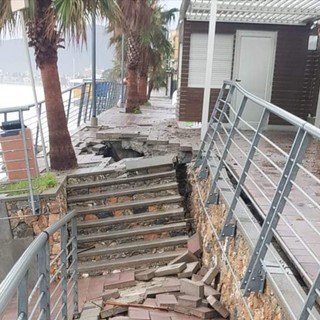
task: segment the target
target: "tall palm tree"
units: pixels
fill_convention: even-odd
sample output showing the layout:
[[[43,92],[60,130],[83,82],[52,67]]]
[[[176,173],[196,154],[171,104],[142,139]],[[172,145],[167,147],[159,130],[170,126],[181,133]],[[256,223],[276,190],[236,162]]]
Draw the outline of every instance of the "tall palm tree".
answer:
[[[155,3],[150,7],[152,8],[151,25],[149,29],[142,33],[141,37],[142,49],[142,53],[140,57],[138,68],[138,89],[140,103],[146,102],[150,97],[150,89],[147,97],[147,84],[148,72],[152,75],[148,76],[153,84],[154,80],[159,78],[159,73],[163,74],[163,68],[166,68],[165,64],[168,58],[170,58],[172,51],[172,47],[167,38],[168,32],[167,25],[175,19],[175,14],[178,10],[174,8],[167,11],[162,9],[163,8]]]
[[[47,119],[49,132],[50,158],[51,168],[57,170],[64,170],[73,168],[77,166],[77,160],[75,155],[67,125],[63,104],[57,64],[58,58],[58,49],[63,47],[63,37],[68,33],[75,42],[79,43],[79,41],[86,39],[85,28],[88,18],[93,11],[104,16],[110,15],[114,18],[118,15],[114,12],[118,9],[115,0],[84,0],[80,1],[60,0],[31,0],[29,9],[25,11],[27,32],[30,40],[29,45],[35,49],[35,57],[36,63],[40,70],[41,74],[46,103]],[[4,31],[7,27],[12,31],[18,20],[16,16],[11,12],[10,5],[10,0],[0,0],[0,31]]]
[[[139,100],[137,82],[137,70],[141,54],[141,39],[140,39],[142,31],[150,27],[151,19],[151,10],[147,0],[118,0],[118,3],[123,15],[124,20],[120,25],[111,21],[115,33],[117,30],[126,35],[127,41],[127,81],[128,79],[127,91],[126,112],[130,113],[134,112],[137,107],[139,107]]]

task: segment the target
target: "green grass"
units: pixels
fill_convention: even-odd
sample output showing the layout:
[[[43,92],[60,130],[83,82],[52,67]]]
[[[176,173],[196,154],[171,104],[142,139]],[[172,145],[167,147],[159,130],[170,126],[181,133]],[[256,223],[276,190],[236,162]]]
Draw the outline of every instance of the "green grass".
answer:
[[[55,187],[57,184],[57,179],[55,174],[51,173],[49,173],[42,175],[32,180],[33,190],[37,190],[38,192],[42,192],[48,189]],[[28,181],[26,180],[21,180],[23,181],[1,184],[0,187],[0,192],[3,193],[7,193],[11,195],[17,195],[24,194],[28,192]]]
[[[148,101],[144,103],[144,106],[148,106],[149,107],[153,105]]]

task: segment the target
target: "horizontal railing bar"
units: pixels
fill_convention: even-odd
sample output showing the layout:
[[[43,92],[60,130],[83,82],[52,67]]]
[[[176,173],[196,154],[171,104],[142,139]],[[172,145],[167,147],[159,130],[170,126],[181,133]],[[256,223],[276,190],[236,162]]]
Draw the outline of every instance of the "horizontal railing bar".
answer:
[[[289,154],[282,149],[278,146],[272,141],[264,135],[261,133],[259,133],[259,135],[261,138],[262,139],[266,142],[271,146],[276,149],[280,153],[287,158],[288,158]]]
[[[55,318],[53,319],[55,320],[59,319],[61,312],[62,314],[62,309],[63,309],[65,304],[66,303],[62,304]]]
[[[28,303],[30,303],[35,293],[36,292],[41,281],[43,280],[44,276],[45,275],[41,274],[38,279],[31,292],[28,299]]]
[[[53,291],[51,292],[50,297],[50,298],[54,298],[53,297],[59,288],[61,288],[60,286],[62,283],[63,279],[62,277],[56,285]]]
[[[57,307],[61,301],[63,294],[63,292],[61,292],[59,296],[57,298],[55,303],[51,309],[50,312],[51,316],[52,315],[54,311]]]
[[[309,196],[309,194],[304,191],[296,182],[291,180],[290,182],[291,182],[293,186],[299,190],[310,202],[311,200],[311,202],[316,208],[320,210],[320,204],[317,203],[313,198]]]
[[[37,307],[39,306],[40,302],[43,297],[45,293],[44,292],[40,292],[39,296],[34,306],[33,307],[31,312],[28,318],[28,319],[32,319],[35,314],[36,310],[37,312]]]
[[[226,81],[226,83],[237,88],[239,92],[246,96],[251,101],[256,103],[262,107],[267,109],[267,110],[280,118],[297,127],[304,129],[308,133],[313,136],[320,138],[320,129],[312,125],[306,121],[301,119],[298,117],[281,108],[262,99],[252,94],[248,91],[243,88],[239,83],[231,81]]]
[[[35,256],[40,250],[48,240],[50,235],[51,235],[74,217],[76,216],[76,212],[77,211],[73,210],[65,216],[52,226],[41,232],[25,251],[9,272],[5,278],[0,285],[0,314],[1,314],[15,293],[16,289],[26,274]]]
[[[43,319],[44,311],[45,313],[44,309],[41,309],[40,314],[39,312],[38,320],[42,320]]]
[[[68,253],[67,258],[67,260],[71,257],[74,252],[75,252],[76,248],[74,248]]]
[[[69,241],[68,241],[66,246],[69,247],[72,243],[72,242],[76,237],[77,236],[74,236],[70,237]]]
[[[56,261],[60,258],[62,250],[60,250],[58,254],[57,253],[53,260],[51,260],[50,264],[50,268],[55,262],[58,262]]]

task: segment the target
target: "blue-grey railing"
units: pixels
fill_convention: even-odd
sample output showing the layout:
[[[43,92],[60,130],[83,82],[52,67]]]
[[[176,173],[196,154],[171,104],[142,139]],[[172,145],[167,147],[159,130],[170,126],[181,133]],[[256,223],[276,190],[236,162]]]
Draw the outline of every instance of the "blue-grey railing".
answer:
[[[195,169],[199,168],[199,179],[203,180],[210,176],[211,186],[206,202],[208,206],[219,201],[218,193],[224,193],[219,188],[219,181],[225,178],[224,171],[232,176],[234,181],[228,182],[232,197],[220,235],[220,241],[235,235],[235,212],[242,194],[246,195],[253,205],[262,225],[260,235],[255,244],[251,258],[241,284],[244,296],[248,296],[252,292],[263,292],[266,274],[268,274],[265,258],[270,251],[271,241],[276,239],[309,287],[308,295],[304,296],[299,289],[295,291],[301,302],[300,306],[289,306],[290,316],[294,319],[318,319],[315,313],[315,303],[320,294],[320,257],[316,246],[320,241],[320,193],[315,191],[320,185],[319,176],[309,164],[312,155],[308,154],[309,161],[303,162],[309,145],[313,138],[320,143],[320,129],[280,108],[253,95],[247,91],[236,82],[225,82],[220,92],[195,164]],[[272,135],[272,131],[265,131],[271,116],[291,126],[293,132],[281,142],[279,133]],[[287,271],[283,270],[283,276],[290,282]],[[301,254],[296,253],[298,243]],[[255,113],[257,121],[252,120]],[[291,310],[298,308],[298,313]]]
[[[72,319],[79,314],[78,305],[78,282],[77,259],[77,229],[76,212],[72,211],[62,218],[56,223],[40,233],[23,254],[13,267],[4,280],[0,283],[0,317],[6,315],[8,319],[16,319],[23,320],[36,318],[41,320],[60,319]],[[60,248],[58,253],[54,256],[50,249],[50,238],[58,231],[60,239]],[[37,269],[37,277],[34,285],[30,283],[27,275]],[[16,315],[12,316],[11,311],[16,309]]]

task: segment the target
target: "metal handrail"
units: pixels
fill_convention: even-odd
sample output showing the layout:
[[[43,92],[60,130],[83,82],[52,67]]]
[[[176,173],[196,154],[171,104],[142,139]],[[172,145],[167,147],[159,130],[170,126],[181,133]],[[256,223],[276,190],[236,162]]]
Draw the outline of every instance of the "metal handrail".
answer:
[[[252,292],[262,292],[264,280],[268,271],[266,260],[267,255],[276,261],[296,294],[297,300],[301,301],[301,305],[290,306],[289,312],[294,319],[304,320],[310,317],[317,318],[314,308],[315,302],[320,295],[318,288],[320,281],[320,259],[315,252],[311,242],[299,232],[294,223],[295,219],[304,225],[310,232],[313,241],[320,240],[320,231],[314,220],[317,216],[320,223],[320,196],[312,190],[308,191],[308,186],[319,186],[320,178],[314,174],[302,163],[312,138],[320,139],[320,129],[290,113],[254,95],[243,88],[239,83],[231,81],[225,81],[219,95],[210,120],[208,128],[195,163],[195,169],[200,167],[198,176],[200,180],[205,179],[211,174],[211,186],[205,203],[209,205],[218,202],[218,192],[225,192],[219,189],[220,179],[225,179],[223,173],[225,168],[233,178],[233,182],[229,181],[232,196],[219,238],[221,240],[235,235],[235,224],[233,220],[242,194],[246,195],[256,209],[255,215],[261,223],[260,235],[255,242],[252,255],[241,283],[244,296],[248,296]],[[285,271],[283,264],[270,249],[272,239],[276,239],[310,288],[308,296],[302,295]],[[294,127],[294,140],[291,145],[275,141],[269,131],[265,131],[271,114]],[[290,238],[299,243],[304,253],[316,267],[316,275],[312,275],[303,265],[304,260],[300,260],[293,252],[293,247],[284,240],[289,231]],[[249,123],[244,115],[249,101],[251,107],[259,110],[259,120],[253,124]],[[301,209],[301,203],[306,206],[311,215]]]
[[[4,313],[7,306],[23,282],[27,280],[28,270],[36,257],[38,260],[38,267],[46,269],[45,273],[39,271],[39,275],[42,279],[37,281],[36,285],[40,290],[40,301],[44,295],[46,299],[49,299],[49,307],[50,305],[50,292],[49,294],[50,287],[45,282],[49,277],[49,268],[45,265],[49,266],[50,253],[45,251],[49,246],[49,237],[53,235],[56,232],[66,227],[68,223],[72,222],[73,224],[72,229],[73,251],[72,259],[75,260],[73,267],[77,269],[77,263],[76,228],[76,212],[74,209],[53,225],[41,232],[29,246],[12,268],[0,285],[0,315]],[[77,302],[77,277],[73,277],[75,289],[73,293]],[[28,299],[27,295],[22,297],[18,295],[18,299],[24,299],[22,305],[28,305]],[[65,239],[60,242],[65,244],[63,251],[67,250],[66,245],[67,241]],[[73,309],[76,314],[78,306],[74,304]],[[44,287],[46,287],[46,291],[41,290],[42,283],[44,283]],[[60,239],[64,239],[64,233],[61,231]],[[66,284],[67,279],[63,278],[62,282]],[[32,290],[31,294],[32,296],[36,290]],[[18,310],[18,317],[20,314],[20,310]],[[42,251],[42,259],[40,256]],[[46,260],[39,261],[44,258]]]

